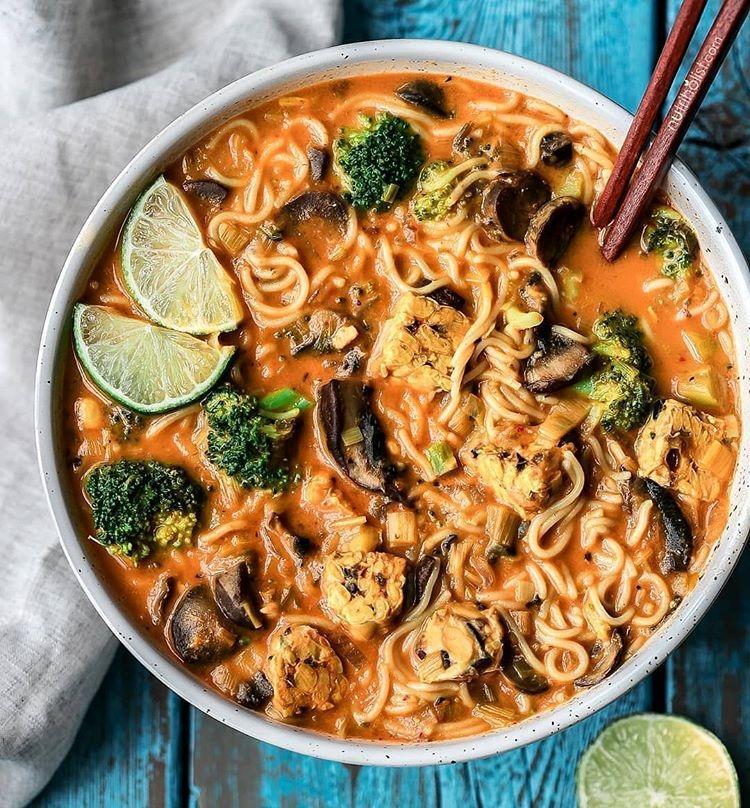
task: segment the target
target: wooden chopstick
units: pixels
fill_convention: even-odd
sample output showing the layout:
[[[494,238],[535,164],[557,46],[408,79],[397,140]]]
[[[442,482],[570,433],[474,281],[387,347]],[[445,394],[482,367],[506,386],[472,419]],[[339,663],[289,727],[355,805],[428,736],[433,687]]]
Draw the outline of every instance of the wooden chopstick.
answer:
[[[592,213],[592,223],[601,229],[610,223],[623,196],[659,112],[662,108],[706,4],[707,0],[685,0],[681,6],[628,132],[605,188],[597,200]]]
[[[606,260],[613,261],[625,247],[655,194],[662,179],[669,167],[676,151],[705,96],[707,91],[736,36],[750,8],[750,0],[725,0],[666,116],[645,156],[641,167],[625,194],[622,203],[604,237],[601,251]]]

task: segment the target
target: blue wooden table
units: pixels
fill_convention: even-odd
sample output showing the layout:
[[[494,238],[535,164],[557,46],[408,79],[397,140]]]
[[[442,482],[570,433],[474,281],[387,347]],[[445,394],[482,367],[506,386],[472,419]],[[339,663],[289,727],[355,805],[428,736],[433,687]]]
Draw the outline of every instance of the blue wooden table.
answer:
[[[362,768],[318,761],[255,742],[202,715],[171,693],[122,649],[90,708],[71,753],[35,805],[50,808],[170,806],[285,806],[296,808],[368,806],[377,801],[383,808],[429,806],[448,808],[575,806],[574,773],[578,757],[602,727],[618,716],[643,710],[670,711],[689,716],[714,730],[728,746],[739,771],[744,799],[750,800],[750,586],[750,556],[746,555],[718,602],[691,637],[656,673],[603,712],[548,740],[486,761],[451,766],[396,770]],[[500,48],[551,65],[597,88],[632,111],[639,101],[679,0],[346,0],[345,35],[346,41],[409,37],[451,39]],[[750,32],[745,28],[681,152],[729,220],[747,255],[750,251]],[[720,0],[709,0],[706,19],[714,15]]]

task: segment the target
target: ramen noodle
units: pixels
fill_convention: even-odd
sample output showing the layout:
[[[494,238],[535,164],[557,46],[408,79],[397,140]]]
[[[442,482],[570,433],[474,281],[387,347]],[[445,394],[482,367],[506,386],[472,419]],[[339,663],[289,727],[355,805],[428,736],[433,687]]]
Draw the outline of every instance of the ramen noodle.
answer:
[[[695,584],[727,519],[728,496],[738,444],[737,383],[728,313],[688,223],[662,199],[622,257],[607,265],[587,213],[608,178],[617,152],[598,131],[549,104],[511,90],[455,76],[387,75],[358,77],[307,87],[242,112],[190,149],[166,171],[97,266],[86,287],[67,373],[64,407],[69,471],[97,567],[120,601],[154,641],[226,697],[273,718],[345,737],[406,741],[444,740],[504,727],[559,704],[602,681],[650,639]],[[188,350],[227,358],[202,390],[149,409],[114,392],[117,364],[124,385],[146,361],[140,349],[123,358],[114,339],[103,353],[79,343],[92,316],[123,327],[169,325],[170,362],[155,354],[149,396]],[[214,334],[186,324],[207,283],[218,283],[231,320]],[[188,290],[170,245],[179,228],[201,235],[185,258],[197,262]]]

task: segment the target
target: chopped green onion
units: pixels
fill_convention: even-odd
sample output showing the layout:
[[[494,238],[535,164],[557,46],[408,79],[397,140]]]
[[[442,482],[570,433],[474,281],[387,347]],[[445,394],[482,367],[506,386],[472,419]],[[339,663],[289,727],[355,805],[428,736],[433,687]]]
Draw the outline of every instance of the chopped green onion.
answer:
[[[392,202],[396,197],[400,188],[396,183],[391,183],[383,187],[382,201],[388,203]]]
[[[295,409],[302,411],[309,409],[312,405],[310,401],[292,388],[286,387],[272,392],[260,399],[259,404],[260,409],[269,412],[274,412],[285,411]]]
[[[270,420],[292,420],[298,417],[301,411],[298,407],[297,407],[281,412],[277,412],[269,410],[259,410],[260,415]]]
[[[425,451],[426,456],[435,475],[439,476],[454,470],[457,466],[457,462],[449,444],[445,441],[436,443],[430,445]]]
[[[348,447],[359,443],[364,440],[364,436],[361,430],[358,426],[354,426],[343,431],[341,436],[343,444]]]

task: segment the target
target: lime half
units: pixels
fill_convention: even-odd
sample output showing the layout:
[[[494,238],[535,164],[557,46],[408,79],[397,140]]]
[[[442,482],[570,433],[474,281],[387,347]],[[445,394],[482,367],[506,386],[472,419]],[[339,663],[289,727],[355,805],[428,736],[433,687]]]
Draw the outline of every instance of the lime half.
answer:
[[[123,278],[130,294],[150,319],[163,326],[192,334],[208,334],[235,329],[242,317],[241,304],[229,276],[211,250],[205,245],[199,228],[179,190],[160,176],[139,199],[129,215],[122,237],[121,258]]]
[[[740,801],[737,775],[727,750],[718,738],[705,729],[683,718],[671,715],[641,714],[618,720],[605,729],[582,756],[577,771],[578,808],[739,808]]]
[[[74,341],[77,355],[91,378],[108,396],[135,411],[142,413],[160,413],[186,405],[203,395],[218,381],[234,351],[232,347],[214,347],[195,337],[123,315],[103,306],[77,304],[74,311]]]

